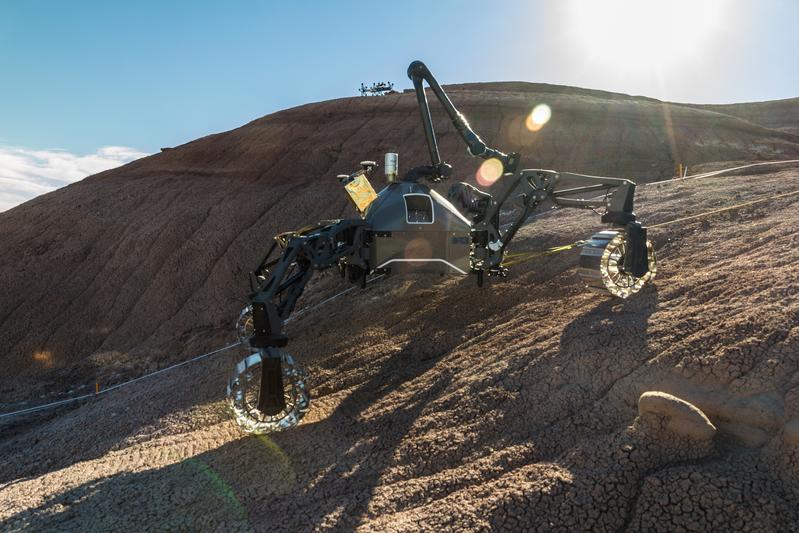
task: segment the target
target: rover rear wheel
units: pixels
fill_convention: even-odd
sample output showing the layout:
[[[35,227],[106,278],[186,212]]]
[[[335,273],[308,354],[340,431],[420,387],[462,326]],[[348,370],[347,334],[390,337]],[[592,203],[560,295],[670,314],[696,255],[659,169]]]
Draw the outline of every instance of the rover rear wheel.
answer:
[[[310,396],[307,388],[305,370],[288,354],[279,350],[282,364],[285,408],[275,415],[267,415],[257,408],[260,390],[262,355],[256,352],[237,363],[228,383],[227,396],[237,422],[244,432],[256,434],[261,434],[279,431],[297,425],[307,412],[310,404]]]
[[[656,274],[656,257],[651,241],[647,241],[648,272],[639,278],[624,270],[624,261],[627,245],[626,235],[623,231],[605,230],[594,235],[582,247],[578,272],[580,276],[592,292],[626,298],[640,291],[645,284],[653,280]]]

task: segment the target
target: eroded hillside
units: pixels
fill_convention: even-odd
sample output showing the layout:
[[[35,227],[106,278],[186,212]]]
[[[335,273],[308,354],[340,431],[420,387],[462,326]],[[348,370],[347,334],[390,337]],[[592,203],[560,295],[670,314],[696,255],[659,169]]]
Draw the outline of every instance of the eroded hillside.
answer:
[[[795,530],[799,525],[799,225],[795,196],[651,230],[660,263],[655,283],[629,301],[608,300],[586,292],[575,273],[577,250],[518,264],[507,278],[478,291],[473,278],[388,278],[315,309],[289,324],[289,349],[309,371],[314,398],[311,411],[299,427],[267,437],[244,437],[229,417],[222,395],[230,366],[247,352],[225,353],[110,393],[102,399],[3,425],[0,446],[0,530],[82,529],[367,530],[518,529],[676,530]],[[257,261],[273,232],[317,218],[350,214],[333,174],[352,167],[363,154],[398,149],[405,168],[425,155],[410,94],[380,99],[345,100],[286,111],[87,180],[0,215],[0,236],[10,252],[0,267],[7,288],[0,327],[5,354],[4,400],[29,378],[48,377],[61,385],[119,372],[117,380],[230,341],[249,265]],[[645,99],[547,94],[553,109],[552,140],[541,134],[525,141],[546,167],[648,177],[670,171],[673,160],[654,143],[635,151],[645,132],[707,161],[797,157],[791,136],[716,113],[671,107],[673,137],[651,124],[663,119],[663,104]],[[649,225],[799,188],[799,164],[790,164],[638,188],[638,216]],[[478,92],[452,90],[453,97],[489,141],[514,149],[514,113],[545,97],[519,91]],[[535,250],[588,237],[601,226],[593,212],[563,210],[523,228],[516,249]],[[341,280],[329,273],[318,278],[301,306],[341,290]],[[439,116],[445,149],[458,169],[474,169]],[[582,113],[580,122],[554,120]],[[560,135],[582,139],[554,142]]]
[[[204,138],[92,177],[0,214],[0,282],[6,288],[0,295],[0,341],[3,366],[19,380],[65,379],[89,383],[114,379],[105,372],[109,361],[124,359],[129,371],[142,370],[154,359],[179,359],[188,343],[201,342],[206,332],[226,329],[242,304],[248,272],[259,261],[273,234],[320,219],[353,216],[347,200],[333,176],[352,169],[364,158],[380,159],[384,151],[399,151],[401,169],[426,162],[427,155],[414,95],[402,94],[378,98],[352,98],[307,105],[270,115],[234,130]],[[640,180],[670,176],[677,161],[692,166],[701,162],[799,158],[799,138],[727,115],[621,95],[530,84],[488,84],[450,88],[452,98],[489,143],[524,154],[523,166],[635,177]],[[455,166],[456,178],[472,181],[478,163],[466,155],[459,137],[444,116],[436,113],[436,128],[441,137],[441,153]],[[552,119],[540,132],[530,132],[524,125],[525,116],[540,101],[552,106]]]

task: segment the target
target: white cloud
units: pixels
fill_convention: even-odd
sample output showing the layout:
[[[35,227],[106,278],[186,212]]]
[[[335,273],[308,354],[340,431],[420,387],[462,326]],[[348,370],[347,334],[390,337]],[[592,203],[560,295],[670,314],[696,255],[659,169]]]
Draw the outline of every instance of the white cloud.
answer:
[[[148,154],[129,147],[113,146],[102,147],[92,154],[78,155],[62,150],[35,150],[18,147],[0,146],[0,213],[32,198],[81,179],[87,176],[116,167],[142,157]]]

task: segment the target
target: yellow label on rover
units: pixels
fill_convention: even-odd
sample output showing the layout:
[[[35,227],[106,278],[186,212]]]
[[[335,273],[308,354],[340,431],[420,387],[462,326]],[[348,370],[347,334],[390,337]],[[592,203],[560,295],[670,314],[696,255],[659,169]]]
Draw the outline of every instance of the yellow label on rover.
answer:
[[[370,183],[365,175],[360,175],[344,186],[346,190],[355,204],[359,212],[363,213],[370,204],[376,199],[377,195]]]

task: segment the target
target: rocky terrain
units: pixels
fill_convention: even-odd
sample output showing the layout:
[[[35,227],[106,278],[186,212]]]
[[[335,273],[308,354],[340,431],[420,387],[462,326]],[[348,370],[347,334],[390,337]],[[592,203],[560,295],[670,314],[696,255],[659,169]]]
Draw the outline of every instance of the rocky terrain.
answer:
[[[509,277],[478,291],[473,278],[388,278],[317,308],[291,322],[289,350],[308,370],[315,399],[301,426],[266,438],[241,435],[227,412],[222,390],[231,366],[247,352],[240,348],[161,374],[91,401],[32,416],[0,421],[0,530],[294,530],[335,529],[390,530],[503,529],[516,530],[796,530],[799,525],[799,220],[795,196],[651,230],[660,263],[655,283],[628,301],[609,300],[586,292],[576,275],[577,249],[514,266]],[[246,291],[246,274],[265,252],[272,234],[318,219],[353,215],[334,175],[387,151],[399,151],[402,168],[425,162],[425,148],[413,94],[344,99],[287,110],[95,176],[0,214],[0,279],[5,289],[0,297],[1,412],[87,391],[96,381],[106,386],[231,342],[233,323]],[[677,162],[688,164],[692,173],[756,161],[799,159],[799,138],[790,101],[732,106],[687,106],[611,93],[533,84],[505,83],[454,86],[450,96],[489,143],[525,153],[524,166],[636,177],[641,183],[670,177]],[[637,214],[650,225],[799,188],[799,163],[744,168],[703,179],[646,185],[637,190]],[[602,227],[592,212],[563,210],[523,228],[516,250],[535,250],[584,238]],[[462,178],[472,182],[478,162],[468,159],[444,117],[436,114],[444,154]],[[316,278],[299,307],[340,291],[342,282],[329,272]],[[552,107],[552,121],[535,134],[524,127],[525,114],[542,101]]]

